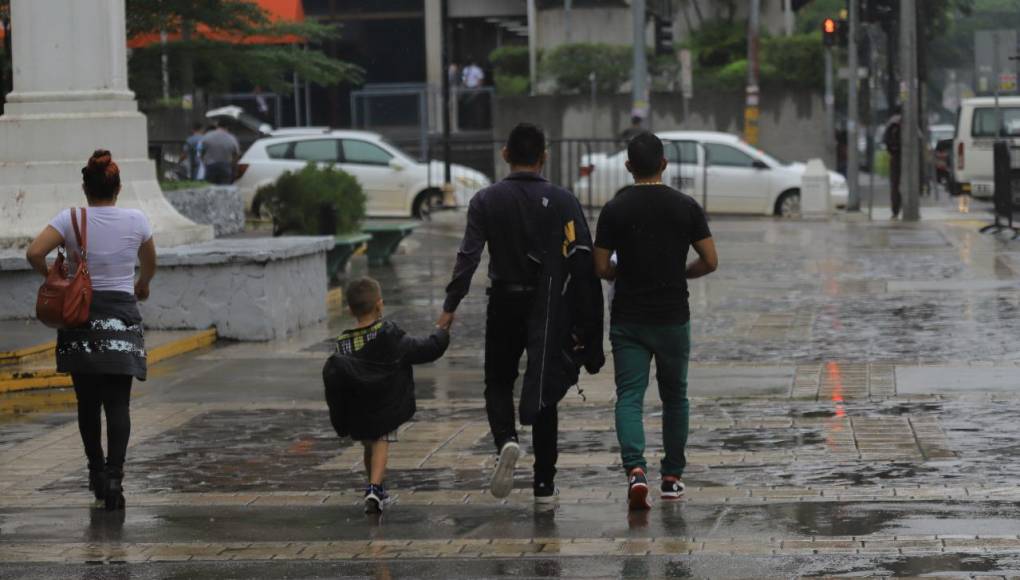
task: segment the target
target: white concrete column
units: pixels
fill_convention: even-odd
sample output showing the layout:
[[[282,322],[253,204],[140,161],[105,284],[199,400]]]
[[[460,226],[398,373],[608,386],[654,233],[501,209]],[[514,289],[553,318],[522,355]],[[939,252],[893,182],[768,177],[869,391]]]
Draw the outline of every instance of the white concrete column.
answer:
[[[35,0],[25,1],[15,0],[11,7],[12,20],[17,28],[12,38],[13,53],[32,54],[30,59],[21,59],[14,63],[14,90],[16,94],[95,93],[104,95],[117,94],[130,98],[127,81],[125,6],[123,2],[107,0]],[[40,61],[46,62],[48,66],[31,66]]]
[[[140,114],[127,82],[125,0],[11,0],[14,85],[0,123],[0,224],[0,248],[25,245],[62,208],[84,204],[80,171],[95,148],[109,149],[123,172],[119,205],[143,209],[151,220],[159,246],[171,246],[211,239],[212,227],[196,225],[179,214],[164,198],[147,152],[148,142],[145,116]]]
[[[443,76],[447,73],[443,70],[442,55],[442,19],[441,0],[425,0],[424,11],[426,74],[426,82],[429,89],[428,97],[429,125],[430,131],[441,131],[442,107],[442,90]]]

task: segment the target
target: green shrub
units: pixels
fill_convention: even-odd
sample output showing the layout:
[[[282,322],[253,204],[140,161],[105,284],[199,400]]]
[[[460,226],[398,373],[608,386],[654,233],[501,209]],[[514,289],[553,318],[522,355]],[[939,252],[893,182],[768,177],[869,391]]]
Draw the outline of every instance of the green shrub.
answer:
[[[258,190],[253,202],[253,210],[257,215],[263,206],[272,217],[274,236],[286,233],[300,235],[315,235],[320,233],[320,209],[325,203],[335,208],[337,235],[356,232],[365,213],[366,198],[361,186],[353,176],[341,170],[332,167],[320,168],[314,163],[310,163],[298,172],[287,172],[280,176],[275,183],[263,187]]]
[[[744,23],[736,21],[715,20],[706,23],[697,31],[693,32],[684,46],[694,51],[695,85],[728,90],[738,90],[746,84],[747,70],[747,51],[746,30]],[[762,85],[780,85],[797,88],[819,88],[823,85],[824,63],[824,54],[819,30],[790,37],[761,37],[759,47],[759,78]]]
[[[566,44],[555,48],[544,56],[540,67],[543,74],[555,80],[559,90],[563,92],[588,92],[590,88],[589,76],[592,71],[596,72],[596,90],[602,93],[616,93],[622,84],[630,78],[632,62],[632,49],[628,46],[619,46],[604,44]]]
[[[511,75],[497,72],[494,76],[494,81],[496,92],[502,96],[517,96],[529,94],[530,84],[530,80],[527,76]]]
[[[529,50],[527,45],[508,45],[497,48],[490,53],[488,58],[494,70],[494,76],[501,74],[516,76],[522,76],[526,78],[529,76]]]

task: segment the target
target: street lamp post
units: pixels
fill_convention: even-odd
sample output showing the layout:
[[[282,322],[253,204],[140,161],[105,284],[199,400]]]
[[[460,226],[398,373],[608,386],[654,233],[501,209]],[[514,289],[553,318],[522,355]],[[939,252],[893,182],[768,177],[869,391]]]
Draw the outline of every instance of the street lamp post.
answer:
[[[847,131],[847,178],[849,190],[847,211],[855,212],[860,211],[858,136],[858,119],[859,115],[858,92],[859,81],[858,46],[858,33],[859,23],[858,18],[859,0],[849,0],[848,63],[848,84],[847,117],[846,127]]]

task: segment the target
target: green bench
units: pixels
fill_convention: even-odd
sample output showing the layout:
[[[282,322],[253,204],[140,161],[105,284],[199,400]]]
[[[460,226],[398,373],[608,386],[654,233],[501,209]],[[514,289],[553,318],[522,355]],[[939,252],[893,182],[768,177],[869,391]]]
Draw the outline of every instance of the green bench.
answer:
[[[421,223],[416,221],[367,221],[362,224],[362,231],[370,236],[367,253],[370,266],[390,265],[391,257],[398,247],[401,241],[412,233]]]
[[[373,237],[372,234],[361,232],[359,233],[340,235],[335,236],[335,247],[327,252],[327,273],[328,279],[333,280],[340,273],[346,271],[347,264],[353,256],[360,252],[364,251],[366,244],[369,244]]]

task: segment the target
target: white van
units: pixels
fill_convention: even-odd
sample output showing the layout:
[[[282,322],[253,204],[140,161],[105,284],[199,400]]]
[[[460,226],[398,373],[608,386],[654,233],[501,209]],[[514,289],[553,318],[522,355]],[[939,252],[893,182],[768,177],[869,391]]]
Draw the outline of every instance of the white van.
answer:
[[[994,192],[993,147],[996,138],[1007,139],[1011,146],[1020,146],[1020,96],[999,97],[999,105],[1002,122],[1000,131],[996,131],[997,117],[994,97],[983,97],[963,99],[958,116],[953,146],[954,179],[957,194],[969,194],[976,198],[991,198]]]

